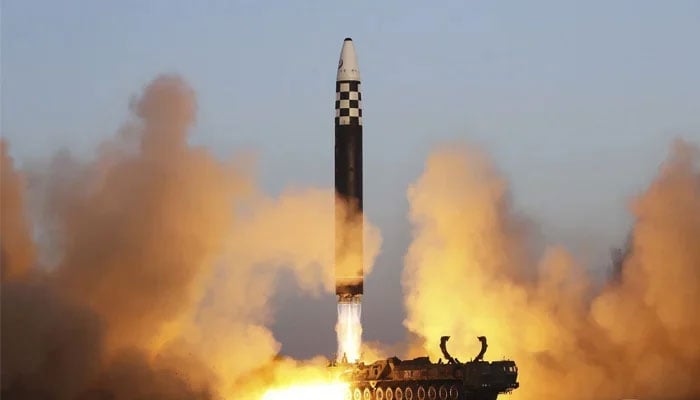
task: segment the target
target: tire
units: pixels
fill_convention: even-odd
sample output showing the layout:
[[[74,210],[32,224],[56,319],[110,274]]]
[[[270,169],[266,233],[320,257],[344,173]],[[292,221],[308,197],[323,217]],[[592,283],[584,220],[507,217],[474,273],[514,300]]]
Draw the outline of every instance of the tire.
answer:
[[[437,396],[437,392],[434,386],[430,385],[427,392],[428,396],[428,399],[431,400],[436,400]]]
[[[378,400],[383,400],[384,398],[384,392],[382,388],[377,388],[375,391],[375,399]]]
[[[405,389],[405,399],[408,400],[413,400],[414,398],[414,393],[413,389],[410,386]]]
[[[371,393],[369,388],[365,388],[363,394],[364,392],[364,400],[372,400],[372,398]]]
[[[362,396],[361,392],[359,388],[355,388],[354,393],[354,400],[361,400],[362,398]]]
[[[398,400],[403,400],[403,392],[401,388],[399,387],[398,386],[395,390],[395,399]]]
[[[448,398],[448,392],[444,385],[441,385],[439,388],[438,393],[440,400],[447,400]]]
[[[449,390],[449,395],[451,400],[458,400],[459,398],[459,389],[454,385],[452,385]]]
[[[352,392],[350,388],[347,388],[345,391],[344,400],[352,400]]]
[[[421,386],[423,385],[419,386],[417,392],[417,396],[418,400],[425,400],[426,396],[426,392],[423,386]]]
[[[394,394],[392,388],[387,388],[386,391],[386,400],[393,400],[394,396]]]

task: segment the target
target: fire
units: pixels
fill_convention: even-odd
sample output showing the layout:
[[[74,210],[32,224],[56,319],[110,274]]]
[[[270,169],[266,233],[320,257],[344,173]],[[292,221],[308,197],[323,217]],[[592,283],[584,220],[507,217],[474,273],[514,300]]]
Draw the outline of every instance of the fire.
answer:
[[[331,400],[344,400],[345,396],[349,389],[348,383],[335,382],[337,383],[323,383],[299,385],[283,388],[270,389],[263,395],[262,400],[312,400],[316,399]]]
[[[337,358],[339,362],[345,357],[348,362],[354,362],[360,359],[360,353],[362,332],[361,317],[361,303],[357,302],[351,303],[338,303],[338,319],[336,327],[337,334],[338,350]]]

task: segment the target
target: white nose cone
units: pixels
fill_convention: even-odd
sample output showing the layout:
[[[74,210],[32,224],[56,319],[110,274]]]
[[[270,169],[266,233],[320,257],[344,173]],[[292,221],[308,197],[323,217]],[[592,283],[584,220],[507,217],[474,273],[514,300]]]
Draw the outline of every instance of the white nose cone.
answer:
[[[343,43],[338,66],[337,81],[360,81],[360,75],[357,57],[351,38],[346,38]]]

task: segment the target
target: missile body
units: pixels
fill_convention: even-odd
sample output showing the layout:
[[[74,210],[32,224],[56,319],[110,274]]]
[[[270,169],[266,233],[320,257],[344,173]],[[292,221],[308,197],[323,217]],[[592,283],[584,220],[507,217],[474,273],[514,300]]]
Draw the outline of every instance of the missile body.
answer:
[[[336,293],[340,303],[359,303],[363,292],[363,186],[362,119],[360,75],[356,53],[351,38],[346,38],[343,43],[337,70],[335,112],[335,178],[336,204],[336,244],[335,257],[336,279]]]

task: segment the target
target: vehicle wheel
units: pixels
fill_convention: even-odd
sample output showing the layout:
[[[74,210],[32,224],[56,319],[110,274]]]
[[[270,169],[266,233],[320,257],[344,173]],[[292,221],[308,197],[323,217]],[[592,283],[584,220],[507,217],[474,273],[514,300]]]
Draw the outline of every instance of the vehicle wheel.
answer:
[[[359,388],[355,388],[354,393],[354,400],[361,400],[362,397],[361,392]]]
[[[422,385],[418,387],[417,394],[418,400],[424,400],[425,398],[426,393],[424,388]]]
[[[364,391],[364,400],[372,400],[371,397],[371,393],[369,389],[370,388],[365,388]]]
[[[352,392],[350,388],[347,388],[345,392],[344,399],[345,400],[352,400]]]
[[[403,392],[401,388],[399,387],[395,389],[395,399],[398,400],[403,400]]]
[[[441,385],[438,392],[440,400],[447,400],[448,396],[448,392],[444,385]]]
[[[431,385],[432,386],[429,386],[428,392],[427,392],[429,400],[436,400],[437,396],[437,393],[435,387]]]
[[[405,399],[408,400],[413,400],[413,390],[411,387],[407,387],[405,390]]]
[[[458,388],[454,385],[453,384],[450,388],[449,393],[451,399],[454,400],[458,400],[459,396],[459,392]]]
[[[384,398],[384,393],[382,388],[377,388],[375,391],[375,399],[378,400],[383,400]]]
[[[393,393],[394,395],[392,388],[387,388],[386,391],[386,400],[393,400]]]

